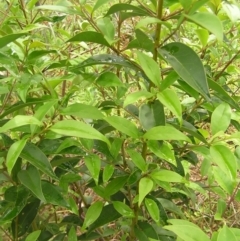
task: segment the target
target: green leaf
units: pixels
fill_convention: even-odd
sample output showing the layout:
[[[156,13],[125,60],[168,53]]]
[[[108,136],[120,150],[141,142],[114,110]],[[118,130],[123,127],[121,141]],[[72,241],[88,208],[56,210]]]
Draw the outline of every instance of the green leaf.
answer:
[[[197,29],[196,32],[201,43],[204,48],[207,44],[209,36],[209,32],[207,30],[203,29]]]
[[[21,183],[25,186],[35,194],[37,198],[44,202],[46,201],[42,191],[41,180],[40,175],[38,171],[34,166],[30,166],[27,170],[22,170],[19,172],[18,173],[18,177]]]
[[[98,119],[102,119],[104,116],[101,111],[96,108],[96,107],[89,105],[79,103],[75,103],[61,110],[60,113],[64,115],[72,115],[81,118]]]
[[[154,179],[165,182],[180,182],[180,183],[184,181],[184,178],[182,176],[175,172],[167,170],[161,170],[159,171],[155,171],[150,174],[150,176]]]
[[[189,138],[181,132],[171,126],[156,126],[158,127],[154,127],[147,131],[143,136],[143,138],[150,140],[181,140],[189,142],[191,142]]]
[[[74,8],[65,6],[57,5],[41,5],[37,7],[36,8],[36,9],[40,9],[53,11],[65,13],[71,14],[75,14],[79,15],[81,14],[80,12],[75,10]]]
[[[88,42],[100,44],[105,46],[110,47],[110,45],[104,37],[103,34],[93,31],[85,31],[87,32],[82,32],[69,39],[67,42]]]
[[[144,104],[140,107],[139,114],[139,119],[142,126],[145,130],[148,130],[156,126],[164,126],[165,124],[165,117],[164,108],[162,104],[157,100],[156,100],[152,102],[147,103],[149,104]]]
[[[196,225],[185,220],[171,219],[170,219],[167,221],[173,225],[165,226],[164,227],[164,228],[173,232],[179,237],[183,240],[192,241],[210,241],[209,237]]]
[[[140,179],[139,184],[139,195],[138,206],[140,206],[146,195],[150,193],[154,185],[153,181],[149,178],[148,177],[144,177]]]
[[[6,35],[0,38],[0,48],[2,48],[6,46],[8,44],[25,35],[25,33],[16,33],[14,34]]]
[[[217,220],[222,220],[222,216],[226,209],[227,205],[226,201],[225,201],[222,199],[218,199],[217,204],[217,210],[214,216],[214,219]]]
[[[104,120],[105,120],[111,125],[119,131],[133,138],[138,138],[139,136],[139,132],[135,124],[134,124],[130,121],[125,118],[118,116],[111,116],[109,117],[105,117]]]
[[[224,227],[219,230],[217,241],[224,241],[228,240],[235,241],[239,240],[232,231],[232,230],[225,225],[224,226]]]
[[[78,240],[77,237],[76,231],[73,225],[68,233],[68,241],[77,241]]]
[[[42,124],[41,122],[34,117],[32,116],[30,116],[18,115],[14,117],[4,125],[1,127],[0,128],[0,133],[6,132],[7,131],[11,129],[26,125],[30,124],[41,126]]]
[[[103,87],[113,87],[124,86],[124,85],[120,79],[119,79],[117,75],[111,72],[105,72],[103,73],[97,78],[96,83],[97,84]]]
[[[27,60],[29,63],[33,63],[33,65],[38,58],[48,56],[46,55],[52,53],[56,53],[56,51],[55,50],[36,50],[27,55]]]
[[[163,105],[165,105],[178,119],[181,124],[182,122],[182,109],[180,101],[176,93],[171,89],[165,89],[157,94],[157,97]]]
[[[116,40],[114,40],[115,34],[115,28],[111,20],[109,19],[111,18],[106,17],[104,18],[98,19],[97,21],[97,25],[101,32],[104,36],[104,37],[110,45]]]
[[[58,134],[62,135],[79,137],[81,138],[94,139],[101,140],[105,142],[110,146],[110,143],[108,139],[103,135],[91,126],[79,121],[73,120],[64,120],[58,122],[51,127],[50,130]]]
[[[152,219],[157,223],[159,223],[160,219],[160,212],[157,204],[154,200],[146,198],[145,199],[145,205]]]
[[[36,199],[27,204],[22,210],[17,217],[13,220],[12,219],[12,224],[11,226],[13,234],[15,237],[19,237],[23,235],[27,232],[37,215],[40,203],[40,200]]]
[[[178,80],[179,76],[175,71],[171,71],[163,80],[160,85],[160,90],[163,91],[170,86],[177,80]]]
[[[47,175],[54,179],[57,179],[56,175],[55,175],[48,159],[44,153],[35,145],[31,143],[26,143],[26,144],[21,153],[20,156],[25,159],[34,166]]]
[[[92,13],[92,15],[94,11],[95,11],[100,7],[110,1],[111,0],[97,0],[93,8]]]
[[[114,172],[114,168],[113,165],[109,164],[111,165],[107,165],[104,167],[103,174],[103,182],[105,183],[110,179]]]
[[[233,180],[235,180],[237,175],[237,164],[236,159],[234,155],[228,147],[221,145],[215,145],[210,147],[210,152],[213,162],[217,164],[226,175],[229,175],[230,173],[230,178],[231,176]]]
[[[165,22],[160,20],[160,19],[152,17],[147,17],[143,19],[140,19],[140,21],[138,21],[135,27],[135,29],[141,28],[143,27],[147,27],[146,25],[158,23],[158,24],[162,24]]]
[[[229,104],[231,106],[237,110],[240,111],[240,107],[239,106],[231,96],[216,82],[210,79],[208,79],[208,83],[210,88],[215,91],[214,95],[218,98]]]
[[[214,135],[220,131],[221,131],[225,132],[229,126],[231,121],[231,110],[230,106],[226,103],[223,103],[218,106],[217,107],[213,112],[211,118],[211,126],[212,134]]]
[[[122,202],[118,201],[114,201],[113,204],[114,207],[123,217],[132,218],[134,217],[134,213],[132,209],[129,206]]]
[[[89,156],[86,156],[84,160],[85,164],[87,167],[91,175],[91,176],[94,180],[97,186],[98,184],[99,175],[101,168],[101,161],[99,157],[99,156],[93,154]]]
[[[119,176],[121,177],[117,177],[111,180],[105,188],[104,191],[105,196],[108,197],[109,197],[119,191],[124,185],[127,181],[127,177],[125,176]]]
[[[89,207],[87,211],[85,216],[84,221],[82,228],[82,230],[86,229],[88,227],[96,221],[100,215],[102,211],[103,207],[103,202],[99,201],[96,202]]]
[[[6,166],[9,174],[11,174],[13,168],[16,162],[24,147],[27,141],[27,139],[22,139],[12,144],[8,151],[6,161]]]
[[[68,207],[68,205],[65,200],[61,193],[60,188],[57,186],[47,181],[43,180],[41,183],[42,187],[42,190],[47,203],[51,203],[51,204],[64,207]]]
[[[149,15],[149,13],[143,9],[130,4],[119,3],[114,5],[109,8],[107,13],[106,16],[109,15],[122,11],[129,11],[127,10],[133,11],[139,13],[139,15],[144,15],[142,16]]]
[[[230,19],[233,23],[237,22],[240,18],[240,10],[238,6],[229,2],[225,1],[223,2],[222,3],[222,7],[223,9],[226,13]]]
[[[135,234],[136,236],[139,241],[154,241],[159,240],[158,234],[157,233],[155,229],[151,224],[146,221],[138,221],[137,226],[136,224],[134,228]]]
[[[141,53],[142,52],[137,52],[137,58],[138,56],[139,63],[147,77],[152,81],[152,83],[158,87],[160,87],[161,77],[160,67],[158,65],[153,59],[145,54]]]
[[[37,240],[41,233],[41,230],[37,230],[31,233],[26,237],[25,241],[37,241]]]
[[[182,79],[186,82],[197,91],[203,95],[208,101],[210,97],[205,71],[202,63],[200,59],[196,53],[189,47],[181,43],[176,42],[172,43],[166,45],[159,49],[159,52],[164,59],[169,63]]]
[[[221,22],[219,18],[214,14],[206,12],[199,12],[192,15],[184,15],[186,18],[194,22],[204,28],[208,30],[216,36],[217,38],[218,39],[222,41],[223,39],[223,27]]]
[[[148,166],[146,162],[143,158],[141,154],[138,152],[134,150],[127,150],[127,152],[131,158],[132,162],[143,172],[146,172],[148,168]]]
[[[112,222],[122,216],[121,215],[119,212],[116,211],[116,210],[113,205],[114,204],[111,204],[104,206],[100,215],[98,219],[90,226],[88,231],[90,232],[95,229],[99,227],[105,226],[104,225]],[[112,215],[109,215],[110,214]]]
[[[152,98],[154,95],[151,93],[145,90],[142,90],[137,92],[131,93],[128,95],[126,97],[124,101],[123,107],[127,107],[126,106],[135,102],[139,100],[140,99],[145,99]]]
[[[174,165],[174,166],[178,166],[177,165],[176,161],[175,156],[172,145],[168,142],[158,143],[160,142],[153,140],[151,140],[147,142],[147,144],[148,148],[157,156],[162,159]]]

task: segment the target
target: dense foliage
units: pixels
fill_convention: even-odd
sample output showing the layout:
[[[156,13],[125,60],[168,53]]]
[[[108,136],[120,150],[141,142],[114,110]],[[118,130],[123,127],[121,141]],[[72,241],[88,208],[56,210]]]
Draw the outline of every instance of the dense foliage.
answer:
[[[239,44],[239,27],[240,9],[236,1],[206,0],[65,0],[60,1],[40,0],[8,0],[0,2],[0,198],[0,224],[2,240],[24,240],[29,241],[66,240],[73,241],[77,240],[204,241],[236,241],[240,239],[238,202],[240,198],[238,170],[240,166],[240,136],[239,77],[238,60],[240,55]]]

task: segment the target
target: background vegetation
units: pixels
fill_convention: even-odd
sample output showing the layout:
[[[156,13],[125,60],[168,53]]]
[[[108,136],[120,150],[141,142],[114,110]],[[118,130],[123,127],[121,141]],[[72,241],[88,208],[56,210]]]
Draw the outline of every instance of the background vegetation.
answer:
[[[2,240],[23,240],[30,241],[65,240],[74,241],[78,240],[203,241],[236,241],[240,239],[239,210],[240,125],[239,88],[239,24],[240,12],[238,1],[204,0],[65,0],[59,1],[8,0],[0,2],[0,226]]]

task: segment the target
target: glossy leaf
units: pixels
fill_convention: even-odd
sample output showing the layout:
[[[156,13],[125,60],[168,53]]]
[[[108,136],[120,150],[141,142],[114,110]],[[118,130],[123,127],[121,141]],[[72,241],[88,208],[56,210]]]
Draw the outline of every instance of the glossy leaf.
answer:
[[[51,127],[50,130],[58,134],[68,136],[73,136],[82,138],[93,139],[101,140],[105,142],[109,145],[111,145],[110,144],[107,138],[91,126],[79,121],[73,120],[64,120],[58,122]]]
[[[4,125],[1,127],[0,128],[0,133],[2,133],[14,128],[16,128],[25,125],[31,124],[41,126],[42,124],[41,122],[34,117],[32,116],[17,115],[10,120]]]
[[[82,32],[69,39],[67,42],[88,42],[100,44],[108,47],[110,46],[106,39],[104,38],[103,34],[93,31],[85,31],[87,32]]]
[[[98,9],[100,7],[110,1],[111,0],[97,0],[93,8],[92,13]]]
[[[41,233],[41,230],[37,230],[31,233],[26,237],[25,241],[37,241],[37,240]]]
[[[157,100],[156,100],[152,102],[147,103],[149,104],[144,104],[140,107],[139,114],[139,119],[141,124],[145,130],[148,130],[154,127],[159,126],[164,126],[165,124],[165,117],[164,108],[162,104]]]
[[[49,161],[45,154],[35,145],[31,143],[26,143],[26,144],[21,153],[20,156],[26,160],[41,171],[47,175],[54,179],[58,179],[57,178],[54,173]]]
[[[117,116],[108,116],[110,117],[105,117],[104,120],[106,120],[108,123],[119,131],[133,138],[138,138],[139,136],[139,132],[136,126],[132,122],[125,118]]]
[[[18,173],[18,177],[21,183],[34,193],[38,199],[39,198],[41,201],[45,202],[45,198],[42,191],[41,180],[40,175],[38,171],[34,166],[30,166],[27,170],[22,170]]]
[[[158,93],[157,96],[157,97],[163,105],[167,107],[178,119],[181,124],[182,122],[182,109],[180,101],[176,93],[171,89],[165,89],[165,90]]]
[[[145,205],[152,219],[157,223],[159,223],[160,219],[160,214],[158,206],[155,201],[151,199],[145,198]]]
[[[112,176],[114,172],[114,167],[111,165],[106,165],[103,170],[103,181],[104,183],[108,181]]]
[[[210,241],[209,237],[196,225],[185,220],[171,219],[170,219],[167,221],[173,225],[164,226],[164,228],[173,232],[177,234],[177,236],[184,240],[191,241]]]
[[[72,115],[81,118],[98,119],[102,119],[104,116],[101,111],[97,109],[97,108],[93,106],[80,103],[77,103],[70,105],[59,112],[64,115]]]
[[[220,20],[215,14],[206,12],[199,12],[192,15],[185,15],[186,18],[205,28],[215,35],[219,40],[223,40],[223,28],[222,24]]]
[[[114,207],[123,217],[132,218],[134,217],[134,213],[132,209],[129,206],[122,202],[118,201],[114,201],[113,204]]]
[[[166,170],[161,170],[159,171],[155,171],[150,174],[150,176],[154,179],[165,182],[180,182],[180,183],[184,181],[183,177],[177,173],[172,171]]]
[[[217,164],[226,175],[230,175],[234,181],[237,175],[237,164],[236,159],[234,155],[226,146],[220,145],[215,145],[210,148],[210,151],[213,162]]]
[[[217,107],[213,112],[211,118],[211,127],[212,133],[213,135],[220,131],[221,131],[225,132],[229,126],[231,121],[231,110],[230,106],[226,103],[223,103],[218,106]]]
[[[97,185],[98,185],[99,173],[100,173],[101,165],[101,161],[99,157],[100,156],[95,155],[91,154],[93,155],[86,156],[84,160],[85,164],[87,167],[91,175],[91,176],[94,180],[96,184]]]
[[[144,177],[140,179],[139,184],[139,193],[138,206],[140,206],[146,195],[150,193],[152,189],[154,184],[152,180],[151,179],[147,177]]]
[[[146,161],[145,161],[140,153],[134,150],[128,150],[127,152],[130,156],[131,157],[131,161],[143,172],[146,172],[148,167]]]
[[[61,193],[61,189],[57,186],[47,181],[42,180],[41,184],[42,186],[42,190],[47,203],[51,203],[51,204],[64,207],[68,207],[68,205],[65,200]]]
[[[117,177],[113,179],[109,182],[105,188],[104,192],[105,196],[109,197],[114,194],[118,192],[124,185],[127,181],[127,177],[125,176],[119,176],[121,177]]]
[[[135,102],[139,100],[140,99],[147,99],[153,97],[153,94],[145,90],[140,91],[131,93],[128,95],[126,97],[124,101],[124,102],[123,106],[126,107],[126,106]]]
[[[209,94],[208,85],[204,68],[202,63],[198,56],[191,48],[184,44],[177,42],[171,43],[166,45],[159,49],[159,52],[164,59],[169,63],[182,79],[186,82],[197,91],[203,95],[208,101],[210,96]]]
[[[189,138],[181,132],[174,128],[175,127],[169,126],[156,126],[158,127],[154,127],[147,131],[143,136],[145,139],[152,140],[183,140],[189,142],[191,142]]]
[[[115,34],[115,29],[113,24],[110,18],[106,17],[105,18],[101,18],[97,20],[97,25],[101,32],[104,36],[104,37],[110,45],[116,40],[114,40]]]
[[[101,213],[103,208],[103,203],[101,201],[97,201],[88,208],[85,216],[84,221],[82,228],[83,230],[88,227],[97,220]]]
[[[139,63],[147,77],[152,81],[152,83],[158,87],[160,87],[161,77],[160,67],[158,65],[153,59],[145,54],[141,53],[142,52],[137,52],[137,58],[138,56]]]
[[[8,151],[6,161],[6,166],[9,174],[11,174],[11,172],[16,162],[24,147],[27,141],[27,139],[22,139],[12,144]]]
[[[77,241],[78,240],[77,237],[76,231],[74,227],[72,226],[69,232],[68,233],[68,241]]]
[[[124,86],[124,85],[120,79],[119,79],[117,75],[111,72],[105,72],[103,73],[97,78],[96,83],[97,84],[103,87],[113,87]]]
[[[24,33],[16,33],[12,34],[6,35],[0,38],[0,48],[2,48],[6,46],[8,44],[25,35],[27,34]]]
[[[238,240],[238,236],[237,238],[234,233],[233,233],[231,229],[224,225],[224,227],[220,229],[220,232],[219,230],[217,241],[223,241],[227,240],[236,241]]]

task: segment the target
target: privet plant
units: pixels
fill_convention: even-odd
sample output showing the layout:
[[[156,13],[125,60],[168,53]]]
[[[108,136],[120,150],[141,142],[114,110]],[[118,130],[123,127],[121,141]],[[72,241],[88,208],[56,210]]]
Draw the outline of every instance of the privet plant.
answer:
[[[239,44],[239,26],[240,10],[236,1],[204,0],[65,0],[59,1],[8,0],[0,2],[0,138],[0,214],[0,225],[2,240],[24,240],[28,241],[71,240],[186,241],[236,241],[240,239],[238,202],[240,198],[238,172],[240,164],[240,133],[239,80],[238,59],[240,55]]]

